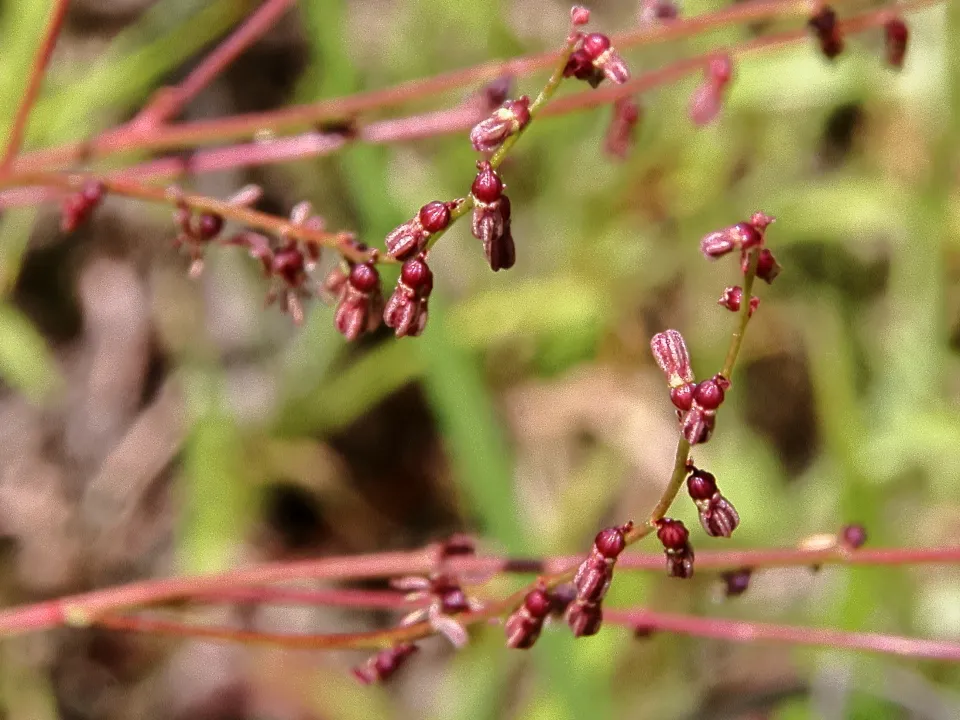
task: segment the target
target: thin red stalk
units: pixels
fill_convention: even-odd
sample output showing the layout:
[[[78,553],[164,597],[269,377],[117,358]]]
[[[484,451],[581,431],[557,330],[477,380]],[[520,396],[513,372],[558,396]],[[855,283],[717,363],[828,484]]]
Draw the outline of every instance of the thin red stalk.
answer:
[[[198,212],[208,212],[236,222],[246,227],[262,230],[279,237],[294,237],[303,241],[336,249],[342,256],[351,260],[361,262],[376,258],[376,251],[359,251],[351,245],[352,234],[348,232],[327,232],[294,225],[287,219],[242,206],[204,196],[187,193],[175,188],[164,188],[142,185],[130,180],[111,178],[99,178],[105,189],[114,195],[176,206],[186,206]],[[75,191],[81,188],[87,177],[83,175],[69,175],[57,173],[25,173],[22,177],[26,183]],[[379,262],[391,262],[391,258],[383,258]]]
[[[312,589],[263,586],[226,588],[206,594],[203,599],[205,603],[249,603],[279,605],[303,605],[341,607],[350,607],[359,609],[407,610],[424,604],[424,602],[407,600],[404,593],[395,591],[382,591],[347,589]]]
[[[84,624],[102,613],[169,603],[178,600],[204,601],[227,597],[229,593],[249,593],[252,586],[311,579],[343,580],[425,574],[436,569],[436,556],[430,547],[416,551],[324,558],[297,562],[261,565],[220,574],[150,580],[8,609],[0,612],[0,636],[48,629],[65,624]],[[825,565],[876,566],[897,566],[921,564],[960,564],[960,546],[936,548],[902,548],[801,550],[793,548],[758,550],[702,551],[697,554],[697,570],[721,570],[745,567],[760,568]],[[451,558],[443,566],[454,575],[478,575],[508,573],[556,575],[575,568],[583,559],[582,554],[539,559],[486,556]],[[631,553],[621,555],[617,565],[618,572],[630,570],[663,571],[663,553]],[[256,592],[291,593],[292,589],[257,587]]]
[[[91,140],[48,149],[22,158],[22,168],[35,168],[81,161],[125,151],[199,146],[207,143],[253,137],[264,131],[276,133],[314,125],[326,120],[350,120],[362,113],[436,96],[442,93],[506,76],[521,77],[551,66],[559,56],[556,51],[504,61],[497,61],[400,84],[390,87],[283,109],[180,124],[160,129],[146,137],[108,132]],[[809,4],[803,0],[758,0],[652,27],[642,28],[612,36],[613,43],[621,49],[684,38],[732,25],[809,14]],[[939,0],[915,0],[898,7],[902,13]]]
[[[474,106],[466,105],[451,109],[370,123],[359,127],[354,135],[314,132],[266,141],[196,151],[187,158],[175,157],[162,158],[118,171],[108,176],[112,178],[169,178],[188,173],[200,173],[302,159],[330,154],[355,141],[379,144],[417,140],[465,131],[481,119],[482,113]],[[623,85],[583,91],[552,100],[541,112],[541,117],[558,116],[589,109],[674,82],[704,67],[717,52],[711,51],[643,74]],[[57,197],[55,192],[41,187],[10,187],[26,184],[33,173],[24,172],[0,179],[0,187],[12,188],[0,192],[0,209],[35,204]],[[806,31],[798,30],[753,39],[728,51],[735,56],[771,50],[806,39]],[[885,20],[883,13],[871,12],[843,22],[846,33],[859,32],[882,24]],[[929,4],[929,0],[916,0],[911,7]]]
[[[25,90],[15,114],[2,160],[0,164],[0,172],[5,173],[9,171],[22,144],[30,114],[42,84],[44,76],[69,7],[69,0],[56,0],[42,38],[35,55]]]
[[[185,105],[206,87],[251,45],[266,33],[293,4],[296,0],[264,0],[263,4],[254,12],[229,36],[199,63],[178,86],[163,89],[156,93],[142,110],[124,127],[118,128],[117,133],[132,132],[134,136],[141,135],[168,119],[176,116]]]
[[[960,661],[960,642],[915,638],[875,633],[849,632],[837,630],[693,616],[640,609],[628,610],[604,609],[604,619],[606,623],[635,628],[740,642],[775,642],[890,654],[899,656],[955,662]],[[221,626],[213,627],[145,617],[105,614],[96,621],[99,626],[119,630],[253,644],[265,644],[295,649],[373,649],[392,646],[399,642],[419,639],[425,635],[419,626],[382,631],[309,635],[250,631]]]
[[[891,654],[904,657],[922,658],[954,662],[960,661],[960,642],[923,639],[873,633],[849,632],[830,629],[795,626],[714,618],[707,618],[678,614],[657,612],[643,609],[631,610],[604,609],[604,621],[634,628],[713,638],[737,642],[749,642],[764,641]]]

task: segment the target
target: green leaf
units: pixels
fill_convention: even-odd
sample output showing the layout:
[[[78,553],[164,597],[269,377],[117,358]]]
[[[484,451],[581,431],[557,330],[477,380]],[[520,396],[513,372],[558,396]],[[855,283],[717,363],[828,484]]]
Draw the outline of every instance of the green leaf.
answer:
[[[55,362],[44,339],[25,315],[9,304],[0,304],[0,374],[3,380],[35,401],[41,401],[63,383]]]

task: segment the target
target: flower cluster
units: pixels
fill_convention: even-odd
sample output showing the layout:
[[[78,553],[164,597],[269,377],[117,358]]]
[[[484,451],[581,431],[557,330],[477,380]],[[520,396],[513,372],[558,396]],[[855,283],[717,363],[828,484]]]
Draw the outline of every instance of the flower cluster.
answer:
[[[528,649],[533,646],[539,637],[546,619],[554,608],[554,601],[544,586],[537,586],[525,596],[523,604],[506,619],[505,628],[508,647],[519,649]]]
[[[471,195],[473,200],[472,233],[476,238],[481,240],[487,260],[492,270],[510,269],[515,263],[515,247],[511,229],[511,207],[509,198],[504,194],[506,188],[498,172],[486,160],[477,163],[478,172],[471,186]]]
[[[721,406],[730,382],[720,374],[696,384],[690,364],[689,356],[683,336],[676,330],[671,329],[654,335],[651,341],[651,349],[656,362],[667,377],[671,401],[677,410],[682,434],[691,445],[708,441],[714,429],[717,409]]]
[[[67,196],[62,203],[61,228],[63,232],[72,232],[85,222],[96,208],[102,201],[105,194],[105,187],[100,181],[90,180],[83,184],[80,190]]]
[[[567,610],[567,622],[576,637],[595,635],[599,631],[602,621],[601,603],[607,592],[612,581],[614,565],[618,556],[622,553],[626,546],[625,534],[632,530],[632,522],[622,526],[606,528],[597,534],[589,555],[578,568],[573,584],[577,594]]]
[[[657,536],[663,545],[665,552],[667,576],[685,579],[692,578],[694,571],[694,551],[689,541],[689,532],[682,521],[668,518],[662,518],[657,523]]]
[[[615,84],[624,84],[629,78],[629,72],[625,62],[613,47],[608,36],[601,33],[592,33],[585,35],[577,33],[575,37],[576,45],[569,58],[563,73],[565,77],[571,77],[588,82],[595,89],[606,79]]]
[[[379,274],[373,262],[348,264],[346,272],[342,267],[335,268],[326,279],[324,285],[326,291],[335,295],[338,300],[334,319],[335,327],[348,340],[354,340],[365,332],[371,332],[379,326],[383,310],[383,303]]]
[[[468,596],[457,579],[449,574],[439,572],[426,577],[413,576],[396,579],[391,583],[393,587],[408,593],[407,599],[411,601],[426,601],[427,605],[408,614],[399,622],[403,626],[427,620],[437,632],[441,633],[456,647],[462,647],[469,641],[466,629],[452,616],[464,612],[480,609],[480,604]]]
[[[700,522],[705,532],[711,537],[730,537],[739,524],[740,518],[735,508],[720,492],[713,474],[689,465],[690,474],[686,480],[688,493],[695,503],[698,509]]]
[[[758,254],[756,276],[769,284],[779,275],[781,268],[772,252],[764,246],[767,229],[776,219],[762,212],[755,212],[749,221],[741,222],[707,234],[701,239],[700,248],[706,258],[712,260],[723,256],[735,250],[739,250],[741,255],[741,269],[746,275],[751,261],[751,253],[755,248]]]
[[[691,96],[688,111],[689,116],[694,124],[701,126],[707,125],[714,121],[721,111],[723,97],[732,78],[733,70],[732,61],[729,55],[724,54],[711,58],[705,69],[703,81],[697,87]]]
[[[446,203],[439,201],[434,201],[422,206],[415,217],[391,231],[385,238],[385,242],[388,255],[397,260],[404,260],[416,256],[424,251],[431,236],[446,229],[450,223],[453,203]]]
[[[394,291],[386,304],[383,315],[385,325],[394,329],[396,337],[419,336],[424,330],[428,315],[428,300],[433,287],[433,274],[427,264],[425,254],[406,261],[402,266],[400,278]]]

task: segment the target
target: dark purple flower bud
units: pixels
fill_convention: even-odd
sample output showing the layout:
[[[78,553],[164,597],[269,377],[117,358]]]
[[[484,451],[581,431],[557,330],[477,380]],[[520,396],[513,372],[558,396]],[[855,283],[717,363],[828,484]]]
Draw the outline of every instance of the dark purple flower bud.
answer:
[[[418,220],[423,229],[427,232],[431,234],[439,232],[447,228],[451,219],[451,212],[448,204],[440,201],[433,201],[421,207],[418,213]]]
[[[528,124],[531,118],[529,110],[530,98],[525,95],[515,100],[508,101],[499,108],[493,112],[491,116],[477,124],[470,133],[470,138],[474,149],[480,152],[493,152],[501,145],[506,138],[519,132]]]
[[[379,275],[373,263],[361,263],[353,265],[340,296],[334,320],[337,330],[349,340],[355,340],[360,334],[376,329],[380,323],[382,311],[382,299]]]
[[[867,532],[863,525],[857,524],[849,524],[844,527],[840,534],[840,538],[843,545],[849,549],[859,549],[867,542]]]
[[[602,624],[602,610],[599,604],[577,601],[569,606],[567,613],[567,622],[573,633],[574,637],[585,637],[597,634]]]
[[[220,234],[224,224],[224,218],[216,213],[200,213],[197,225],[197,237],[202,241],[208,241]]]
[[[353,673],[359,682],[366,685],[385,681],[392,677],[407,660],[412,655],[419,649],[416,645],[405,643],[393,648],[381,651],[372,657],[363,665],[353,669]]]
[[[387,326],[394,329],[396,337],[419,336],[425,327],[428,314],[428,299],[433,287],[433,275],[422,256],[405,261],[401,271],[401,276],[395,289],[384,309],[384,321]]]
[[[544,621],[553,608],[551,597],[543,587],[538,587],[527,594],[521,607],[509,616],[505,624],[508,648],[526,649],[532,647],[538,638],[542,629]]]
[[[884,25],[886,62],[892,67],[898,69],[902,69],[907,47],[909,32],[906,24],[902,17],[895,15],[888,19]]]
[[[577,601],[599,603],[605,595],[611,583],[616,559],[626,546],[625,534],[633,527],[631,522],[623,526],[607,528],[599,533],[596,537],[590,553],[578,568],[574,581],[577,592]]]
[[[737,570],[722,572],[721,577],[724,582],[724,592],[727,597],[737,597],[745,593],[749,586],[753,571],[749,568],[742,568]]]
[[[759,252],[756,275],[760,279],[770,284],[780,273],[782,269],[775,257],[770,250],[766,248],[762,248]]]
[[[721,493],[717,492],[708,500],[701,500],[697,501],[700,523],[706,533],[712,537],[731,537],[734,530],[739,526],[740,518],[735,508]]]
[[[691,383],[686,383],[670,389],[670,398],[673,405],[679,410],[683,412],[690,410],[693,403],[695,384]]]
[[[588,55],[584,49],[580,48],[572,53],[563,72],[564,77],[571,77],[588,82],[594,88],[598,87],[601,82],[605,79],[604,73],[594,65],[592,58]]]
[[[626,546],[625,529],[628,531],[632,527],[632,523],[622,527],[611,527],[601,531],[597,535],[594,542],[594,548],[599,555],[609,560],[614,560],[622,553]]]
[[[626,159],[632,146],[636,127],[640,119],[640,108],[632,98],[625,97],[619,99],[614,103],[610,122],[607,131],[604,144],[605,151],[611,156],[621,159]]]
[[[668,384],[671,389],[693,382],[694,378],[690,363],[689,355],[683,337],[678,330],[669,329],[653,336],[651,340],[651,350],[655,360],[667,378]]]
[[[509,198],[504,194],[498,203],[502,226],[499,236],[492,236],[489,243],[484,241],[485,254],[492,270],[496,272],[502,269],[509,269],[515,264],[516,254],[510,219],[511,205]]]
[[[695,501],[700,501],[709,500],[717,491],[716,479],[714,475],[704,470],[693,468],[693,471],[687,479],[687,487],[690,497]]]
[[[733,312],[739,311],[741,306],[743,291],[740,286],[730,286],[725,289],[723,294],[717,304]],[[754,314],[758,307],[760,302],[760,298],[756,296],[752,296],[748,313],[750,317]]]
[[[494,203],[500,199],[504,189],[504,185],[497,171],[493,169],[489,162],[478,162],[477,165],[479,171],[472,184],[471,189],[472,194],[476,203],[485,204],[489,204]]]
[[[698,383],[694,392],[694,402],[702,408],[706,410],[715,410],[722,404],[725,395],[723,379],[714,378]]]
[[[573,26],[583,26],[590,22],[590,10],[582,6],[576,6],[576,5],[571,8],[571,21]]]
[[[681,521],[668,518],[663,518],[657,522],[657,536],[665,548],[666,569],[668,576],[687,579],[693,576],[694,551],[689,542],[689,532]]]
[[[605,78],[616,84],[624,84],[629,78],[629,71],[623,59],[611,45],[610,38],[600,33],[592,33],[584,36],[581,48],[597,70],[601,71]]]
[[[829,5],[824,5],[808,20],[808,25],[816,37],[825,56],[831,60],[842,52],[844,44],[837,21],[837,14]]]

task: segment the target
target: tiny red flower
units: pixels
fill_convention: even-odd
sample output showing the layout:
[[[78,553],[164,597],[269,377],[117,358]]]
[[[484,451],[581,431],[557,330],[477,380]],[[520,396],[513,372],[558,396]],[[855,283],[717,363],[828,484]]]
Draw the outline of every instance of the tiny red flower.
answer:
[[[829,5],[824,5],[808,20],[808,25],[818,40],[821,50],[826,58],[832,60],[843,51],[844,43],[837,20],[836,12]]]
[[[600,33],[591,33],[581,39],[580,47],[572,54],[564,71],[564,76],[585,80],[595,87],[605,78],[616,84],[624,84],[629,78],[629,71],[623,59],[612,46],[609,37]]]
[[[604,148],[608,154],[616,158],[622,159],[626,158],[633,144],[635,129],[639,122],[641,115],[639,105],[631,98],[625,97],[617,100],[613,105],[612,114],[605,138]]]
[[[533,646],[539,636],[545,621],[553,609],[552,599],[544,587],[538,587],[527,594],[521,607],[509,616],[505,624],[508,648],[527,649]]]
[[[105,186],[97,180],[87,180],[78,191],[67,196],[62,203],[61,231],[66,232],[72,232],[87,220],[95,209],[102,201],[106,192]]]
[[[381,319],[383,301],[381,295],[379,274],[372,263],[359,263],[352,266],[348,277],[341,292],[334,320],[337,330],[349,340],[354,340],[364,332],[370,332],[378,327]]]
[[[387,326],[394,329],[396,337],[411,336],[420,336],[426,324],[428,315],[428,299],[433,287],[433,275],[428,266],[424,257],[420,256],[406,261],[402,267],[400,279],[384,310],[384,321]]]
[[[666,568],[668,576],[687,579],[693,576],[694,568],[694,551],[689,542],[689,532],[681,521],[668,518],[663,518],[657,522],[657,536],[663,545],[665,550]]]
[[[515,100],[507,101],[489,117],[476,125],[470,133],[471,142],[475,150],[479,152],[493,152],[510,136],[519,132],[529,123],[531,118],[529,110],[530,98],[525,95]]]
[[[652,353],[658,365],[667,377],[669,387],[673,389],[692,382],[694,378],[690,363],[689,355],[682,335],[678,330],[669,329],[653,336],[650,343]]]
[[[717,302],[717,304],[733,312],[740,311],[743,293],[742,287],[738,286],[730,286],[725,289],[723,294]],[[749,316],[753,315],[759,306],[760,298],[756,296],[752,296],[750,300],[750,304],[748,312]]]
[[[431,235],[441,231],[448,226],[451,218],[451,209],[449,204],[439,201],[433,201],[421,207],[416,216],[391,231],[385,238],[387,253],[392,257],[399,260],[405,260],[423,252]]]

